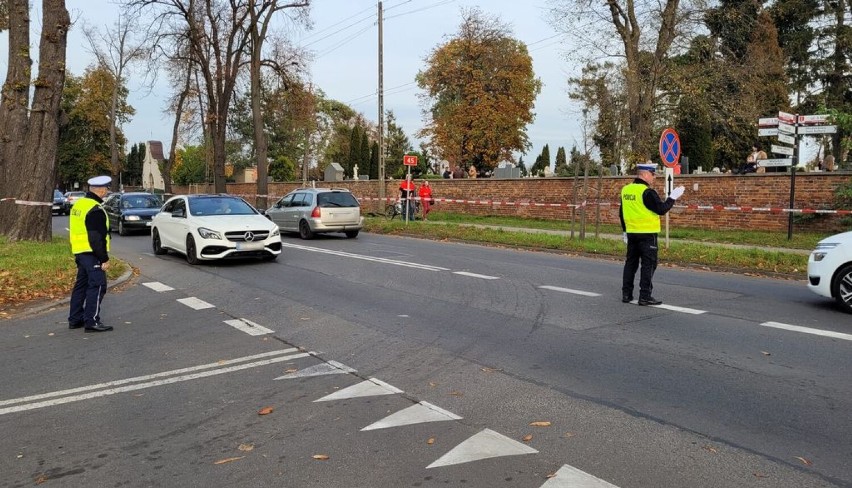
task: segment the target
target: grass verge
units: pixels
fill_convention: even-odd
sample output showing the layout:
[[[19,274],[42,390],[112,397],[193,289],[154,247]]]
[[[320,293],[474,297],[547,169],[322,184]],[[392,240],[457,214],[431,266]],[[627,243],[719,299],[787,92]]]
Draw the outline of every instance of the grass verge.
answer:
[[[364,231],[387,234],[410,235],[442,240],[457,240],[531,249],[538,249],[623,258],[625,253],[625,246],[620,240],[587,238],[583,241],[565,236],[468,227],[454,223],[443,225],[431,225],[418,221],[406,223],[397,220],[391,221],[384,218],[367,218]],[[709,269],[735,270],[747,273],[780,275],[804,279],[809,256],[779,251],[769,251],[758,249],[734,249],[697,243],[672,242],[669,249],[660,248],[660,261],[665,264],[705,267]]]
[[[76,266],[66,238],[55,237],[49,242],[18,241],[12,242],[0,235],[0,308],[38,299],[57,299],[69,296],[76,277]],[[127,264],[116,259],[110,259],[111,265],[107,273],[109,279],[115,279],[122,275],[128,268]]]
[[[788,241],[786,231],[769,232],[765,231],[711,230],[670,227],[669,238],[714,243],[750,245],[795,249],[812,250],[818,241],[826,237],[826,233],[802,232],[795,232],[792,239]],[[429,220],[463,224],[474,224],[567,231],[571,230],[571,222],[528,218],[493,216],[478,216],[432,211],[429,215]],[[600,224],[600,232],[607,234],[622,234],[620,225]],[[594,214],[587,216],[586,235],[595,235]],[[574,226],[575,233],[579,233],[579,215]]]

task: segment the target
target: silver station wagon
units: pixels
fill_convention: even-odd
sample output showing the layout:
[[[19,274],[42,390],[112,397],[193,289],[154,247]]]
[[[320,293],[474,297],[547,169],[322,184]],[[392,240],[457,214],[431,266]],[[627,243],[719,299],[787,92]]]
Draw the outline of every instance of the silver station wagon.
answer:
[[[283,231],[298,232],[302,239],[311,239],[315,234],[324,233],[342,232],[349,238],[356,238],[363,225],[359,201],[346,189],[310,188],[301,188],[290,192],[266,211],[267,217],[275,223]]]

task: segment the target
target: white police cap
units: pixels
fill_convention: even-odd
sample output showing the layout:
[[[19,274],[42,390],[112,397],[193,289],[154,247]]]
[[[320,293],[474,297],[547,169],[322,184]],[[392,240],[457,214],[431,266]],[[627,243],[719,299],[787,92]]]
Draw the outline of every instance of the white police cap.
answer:
[[[640,170],[649,171],[653,173],[655,172],[657,168],[656,164],[650,164],[645,163],[641,164],[637,164],[637,170]]]
[[[87,182],[90,187],[100,187],[109,186],[112,180],[110,176],[102,175],[103,176],[98,176],[90,178]]]

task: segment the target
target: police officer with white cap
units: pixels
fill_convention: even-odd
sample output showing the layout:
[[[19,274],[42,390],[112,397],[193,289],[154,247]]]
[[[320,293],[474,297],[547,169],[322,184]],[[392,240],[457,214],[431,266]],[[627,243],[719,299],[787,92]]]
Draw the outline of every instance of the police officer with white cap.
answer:
[[[666,200],[662,202],[657,192],[650,187],[654,181],[656,165],[649,161],[637,166],[637,176],[632,183],[625,186],[621,193],[620,219],[627,248],[626,259],[623,271],[622,302],[627,303],[633,301],[634,279],[641,260],[639,305],[658,305],[663,302],[652,297],[652,278],[657,266],[658,256],[658,235],[660,231],[660,216],[665,215],[684,193],[684,187],[680,186],[674,189]]]
[[[69,226],[70,230],[69,235],[71,248],[77,268],[77,274],[70,301],[70,312],[68,320],[70,329],[84,328],[85,332],[99,332],[110,331],[114,327],[103,324],[100,319],[101,304],[107,288],[106,271],[109,265],[110,238],[108,217],[101,205],[109,190],[109,186],[112,180],[110,176],[97,176],[88,180],[89,190],[84,197],[77,200],[70,210]]]

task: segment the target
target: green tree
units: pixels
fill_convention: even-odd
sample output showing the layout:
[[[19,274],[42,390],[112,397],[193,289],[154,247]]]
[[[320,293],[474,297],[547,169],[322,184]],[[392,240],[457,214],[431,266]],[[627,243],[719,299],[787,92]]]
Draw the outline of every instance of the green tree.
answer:
[[[369,178],[372,180],[377,180],[379,171],[379,150],[378,141],[373,141],[371,148],[370,162],[369,171]]]
[[[365,130],[361,135],[361,140],[359,152],[359,167],[358,172],[361,174],[369,174],[371,170],[371,155],[369,138]],[[356,178],[361,175],[353,175]]]
[[[275,182],[292,181],[296,179],[296,166],[293,161],[286,156],[280,155],[271,162],[269,166],[269,175]]]
[[[544,159],[540,153],[536,158],[536,159],[529,172],[531,176],[544,176],[544,169],[546,166]]]
[[[525,177],[529,175],[528,169],[527,169],[526,165],[523,160],[523,156],[521,156],[518,161],[516,165],[520,170],[520,176]]]
[[[404,177],[406,170],[403,164],[403,156],[410,153],[413,148],[409,140],[402,127],[397,124],[395,116],[391,110],[386,113],[386,121],[387,131],[384,141],[386,145],[385,170],[386,177],[400,178]]]
[[[359,125],[355,125],[351,130],[350,135],[348,157],[344,166],[344,175],[351,178],[354,166],[359,164],[361,160],[361,138],[363,130]]]
[[[533,103],[541,88],[541,81],[534,76],[531,58],[525,44],[511,37],[511,30],[497,18],[487,16],[477,9],[463,11],[462,22],[457,35],[431,52],[426,61],[427,68],[417,74],[417,85],[426,92],[424,97],[425,111],[429,119],[419,135],[429,139],[431,148],[453,166],[475,166],[479,172],[491,170],[502,160],[514,161],[513,152],[528,149],[530,145],[525,127],[534,120]]]
[[[142,173],[145,154],[145,143],[139,143],[131,146],[129,154],[127,155],[122,174],[122,183],[126,185],[135,186],[140,186],[142,183]]]
[[[555,162],[555,166],[554,173],[558,176],[568,176],[568,168],[565,150],[564,147],[560,146],[557,151]]]
[[[177,185],[184,186],[192,184],[204,183],[207,168],[206,159],[206,149],[202,146],[188,146],[182,150],[178,150],[175,162],[172,167],[172,181]]]

